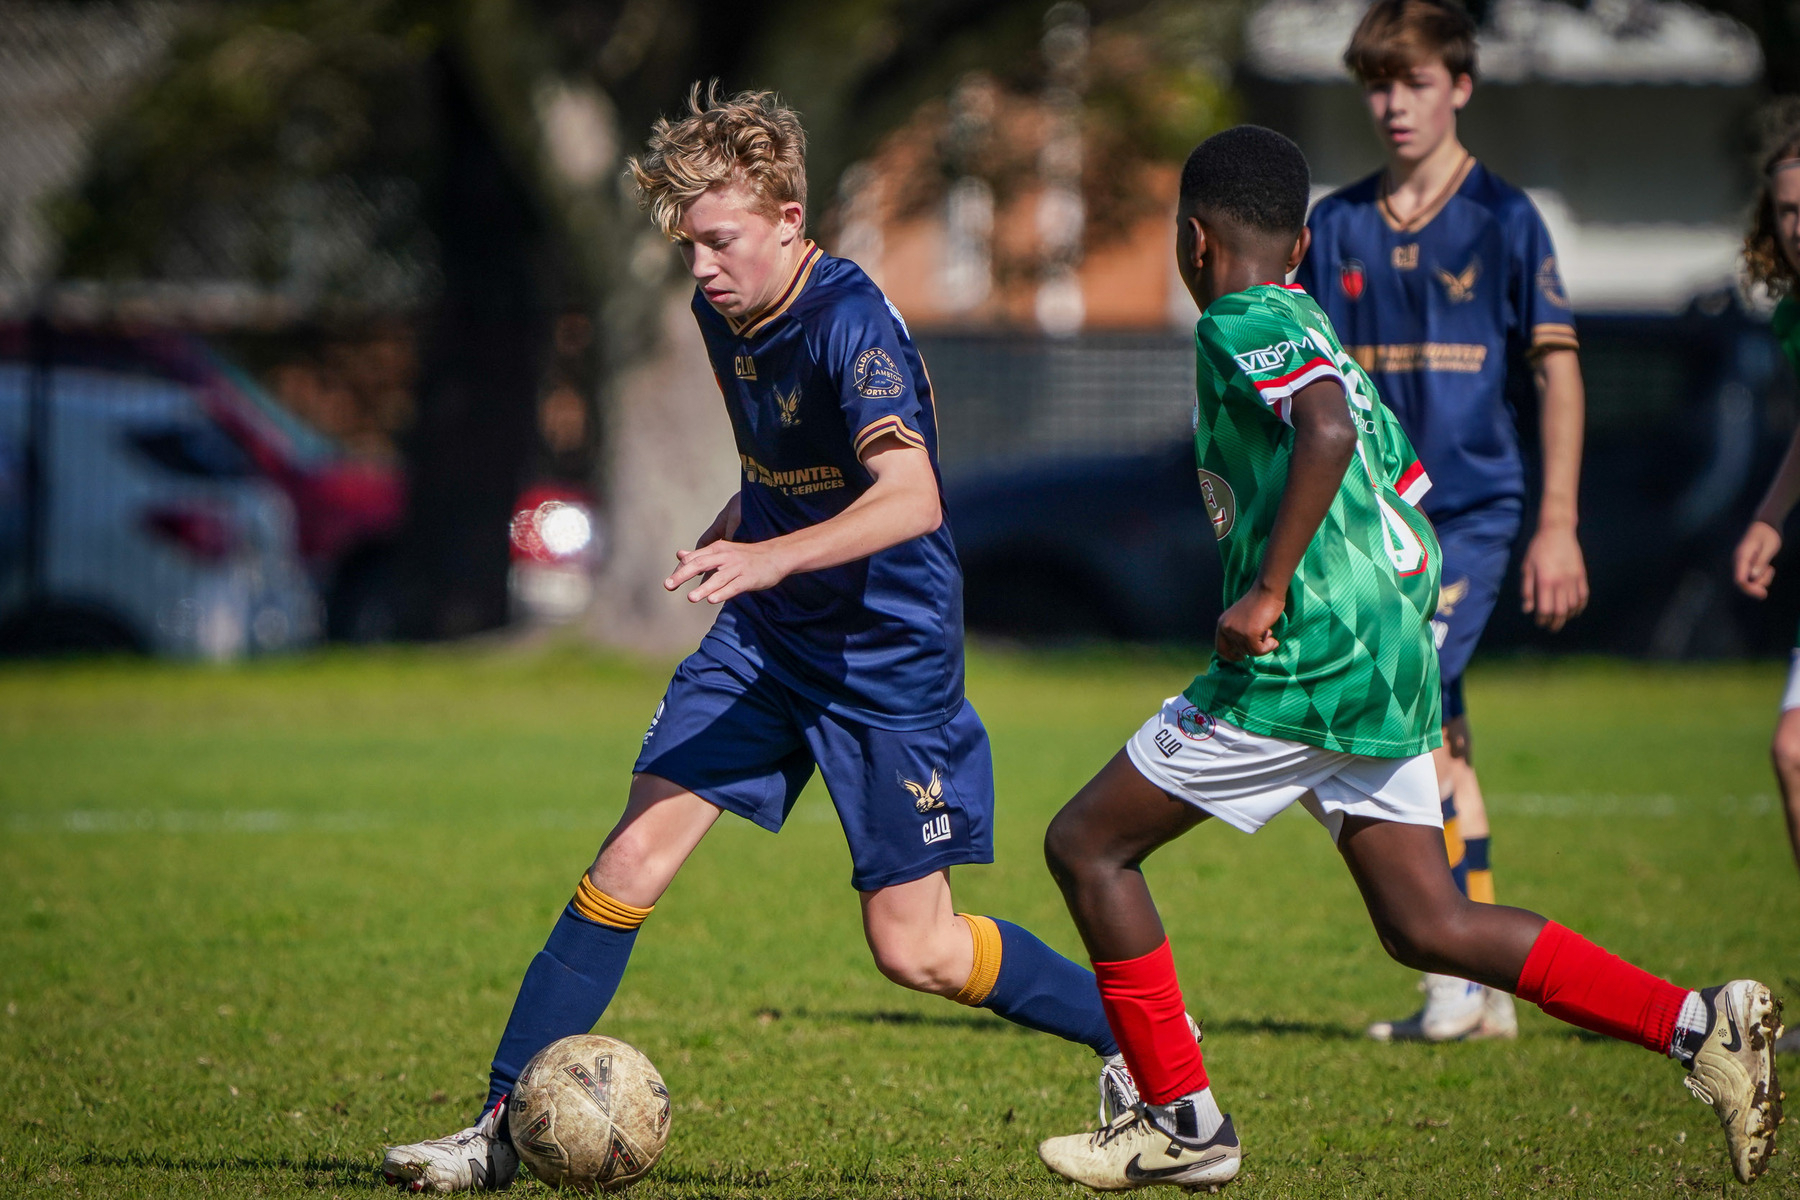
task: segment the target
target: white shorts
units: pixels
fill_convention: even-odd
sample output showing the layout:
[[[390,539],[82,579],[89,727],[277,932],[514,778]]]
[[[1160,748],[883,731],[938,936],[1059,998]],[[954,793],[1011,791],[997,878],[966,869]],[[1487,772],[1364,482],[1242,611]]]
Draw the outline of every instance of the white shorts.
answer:
[[[1800,647],[1791,652],[1790,667],[1786,688],[1780,705],[1782,713],[1800,707]]]
[[[1379,758],[1327,750],[1296,741],[1250,732],[1201,712],[1182,695],[1173,696],[1127,741],[1126,752],[1140,773],[1156,786],[1246,833],[1254,833],[1288,806],[1299,801],[1337,840],[1347,815],[1441,828],[1443,824],[1435,770],[1429,753],[1406,758]]]

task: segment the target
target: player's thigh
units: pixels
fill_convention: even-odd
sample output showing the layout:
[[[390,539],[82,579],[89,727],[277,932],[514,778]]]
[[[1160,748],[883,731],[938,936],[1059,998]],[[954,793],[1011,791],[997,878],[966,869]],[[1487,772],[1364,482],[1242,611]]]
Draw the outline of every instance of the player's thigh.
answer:
[[[1337,846],[1363,898],[1371,919],[1384,941],[1403,950],[1432,941],[1434,925],[1465,902],[1451,875],[1441,829],[1418,823],[1401,822],[1363,815],[1346,816],[1337,835]]]
[[[1150,854],[1207,819],[1207,812],[1164,790],[1145,776],[1123,748],[1056,814],[1046,832],[1045,849],[1052,871],[1061,881],[1089,866],[1112,868],[1137,865]]]
[[[604,842],[587,874],[593,885],[610,896],[633,906],[654,905],[722,812],[718,806],[668,780],[650,773],[633,776],[626,810]]]
[[[973,706],[966,703],[952,719],[938,726],[917,730],[889,730],[863,725],[814,706],[804,722],[806,740],[823,776],[843,828],[852,859],[852,886],[865,893],[920,879],[951,866],[991,862],[994,788],[991,754],[987,734]]]
[[[680,664],[654,716],[633,770],[634,777],[655,777],[726,812],[735,813],[771,831],[779,829],[815,767],[788,689],[767,676],[746,679],[711,656],[704,644]]]

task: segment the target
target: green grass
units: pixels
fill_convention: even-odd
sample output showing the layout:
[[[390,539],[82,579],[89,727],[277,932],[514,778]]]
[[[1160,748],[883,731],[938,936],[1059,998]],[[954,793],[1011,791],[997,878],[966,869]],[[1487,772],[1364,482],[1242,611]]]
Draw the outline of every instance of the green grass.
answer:
[[[211,669],[116,663],[0,669],[0,1197],[368,1194],[382,1143],[445,1133],[467,1122],[520,973],[621,805],[626,773],[667,672],[570,653],[535,657],[409,652]],[[639,1196],[1074,1196],[1037,1167],[1034,1142],[1092,1121],[1092,1060],[1089,1053],[883,982],[863,949],[845,849],[827,800],[815,785],[778,838],[728,818],[708,839],[653,916],[603,1030],[639,1045],[663,1070],[676,1101],[672,1142]],[[1673,1064],[1524,1013],[1517,1044],[1379,1047],[1358,1037],[1367,1020],[1411,1010],[1413,976],[1384,959],[1326,836],[1293,812],[1253,839],[1214,824],[1159,854],[1149,867],[1193,1008],[1206,1019],[1209,1071],[1249,1150],[1237,1193],[1258,1197],[1708,1195],[1734,1190],[1710,1112],[1686,1095]],[[1764,751],[1781,680],[1779,666],[1655,667],[1598,663],[1484,664],[1468,684],[1493,818],[1500,898],[1549,913],[1651,969],[1696,985],[1750,973],[1778,983],[1800,974],[1800,911]],[[956,873],[960,906],[1024,922],[1067,953],[1079,947],[1038,851],[1045,821],[1189,669],[1179,654],[979,655],[968,686],[992,732],[1001,794],[996,865]],[[1757,1192],[1800,1196],[1794,1160],[1780,1156]]]

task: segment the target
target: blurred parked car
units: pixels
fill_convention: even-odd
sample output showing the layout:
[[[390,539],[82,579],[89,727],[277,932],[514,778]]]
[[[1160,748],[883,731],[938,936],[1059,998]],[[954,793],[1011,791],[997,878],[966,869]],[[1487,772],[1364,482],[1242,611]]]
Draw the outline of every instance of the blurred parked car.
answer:
[[[195,338],[171,335],[126,336],[60,329],[47,336],[17,325],[0,327],[0,645],[0,652],[127,648],[218,657],[305,644],[319,635],[322,615],[334,628],[355,630],[377,590],[365,580],[393,537],[403,513],[405,488],[397,471],[386,464],[353,459],[283,409]],[[33,514],[28,471],[32,390],[46,379],[48,427],[39,509]],[[37,572],[28,555],[34,521],[41,547]]]
[[[1680,316],[1589,315],[1579,321],[1588,398],[1588,432],[1582,486],[1581,536],[1589,565],[1592,596],[1588,612],[1552,637],[1518,611],[1517,559],[1483,646],[1680,657],[1779,652],[1790,646],[1800,605],[1800,579],[1777,583],[1772,601],[1759,605],[1738,595],[1728,580],[1729,553],[1769,479],[1795,424],[1795,391],[1765,325],[1722,294],[1702,297]],[[1087,636],[1208,642],[1223,603],[1217,549],[1195,483],[1192,444],[1185,439],[1144,454],[1052,457],[999,469],[965,464],[947,483],[947,503],[965,573],[965,619],[972,630],[1025,639]],[[1514,371],[1514,399],[1531,460],[1535,404],[1525,371]],[[1534,525],[1528,512],[1522,539]]]

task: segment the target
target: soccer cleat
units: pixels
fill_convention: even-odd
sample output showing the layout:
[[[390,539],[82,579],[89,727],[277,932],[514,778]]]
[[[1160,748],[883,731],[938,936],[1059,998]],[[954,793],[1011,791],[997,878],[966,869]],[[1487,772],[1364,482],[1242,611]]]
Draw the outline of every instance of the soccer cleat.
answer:
[[[388,1148],[380,1170],[386,1182],[412,1192],[500,1191],[512,1185],[520,1162],[513,1145],[498,1133],[506,1102],[502,1098],[476,1124],[456,1134],[419,1143]]]
[[[1518,1022],[1514,997],[1510,993],[1490,987],[1484,989],[1482,1020],[1476,1031],[1468,1036],[1469,1040],[1495,1039],[1508,1040],[1516,1039],[1518,1035]]]
[[[1419,988],[1426,993],[1426,1004],[1418,1013],[1398,1021],[1372,1023],[1367,1030],[1367,1036],[1381,1042],[1408,1041],[1436,1042],[1466,1039],[1480,1035],[1486,1011],[1486,989],[1480,985],[1451,976],[1427,973],[1420,981]]]
[[[1686,1088],[1713,1108],[1724,1128],[1733,1170],[1741,1183],[1751,1183],[1765,1170],[1783,1114],[1773,1047],[1781,1028],[1781,1004],[1763,984],[1750,980],[1737,980],[1699,992],[1709,1015],[1709,1027],[1684,1080]]]
[[[1229,1115],[1210,1139],[1186,1138],[1162,1129],[1141,1103],[1096,1132],[1048,1138],[1037,1148],[1041,1159],[1052,1172],[1098,1191],[1120,1191],[1155,1185],[1176,1185],[1192,1191],[1216,1192],[1239,1173],[1243,1153]]]
[[[1100,1122],[1102,1126],[1110,1125],[1117,1117],[1137,1104],[1141,1097],[1122,1054],[1116,1053],[1103,1059],[1098,1081]],[[1203,1041],[1203,1025],[1189,1014],[1185,1014],[1197,1045]]]

